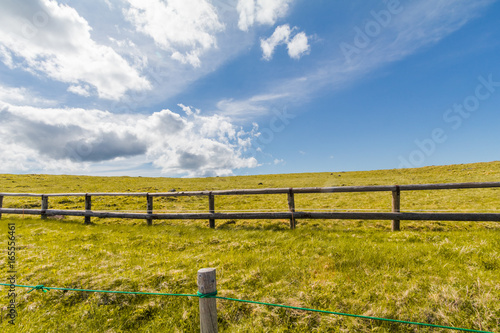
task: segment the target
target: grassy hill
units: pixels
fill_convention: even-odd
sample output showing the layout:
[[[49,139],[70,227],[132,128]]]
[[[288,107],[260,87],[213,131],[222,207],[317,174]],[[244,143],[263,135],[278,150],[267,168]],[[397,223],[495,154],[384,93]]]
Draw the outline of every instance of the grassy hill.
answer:
[[[150,228],[142,221],[95,220],[93,225],[83,226],[81,218],[43,221],[35,217],[3,215],[2,265],[1,280],[7,283],[7,223],[15,223],[17,240],[16,263],[18,284],[91,289],[195,294],[197,269],[215,266],[218,276],[218,293],[223,296],[357,314],[492,331],[497,331],[500,323],[500,225],[496,223],[402,221],[402,232],[390,232],[390,221],[300,221],[296,230],[288,230],[288,221],[218,221],[216,230],[208,229],[206,221],[158,221]],[[500,181],[500,162],[492,162],[413,169],[189,179],[28,175],[0,175],[0,192],[161,192],[171,190],[209,190],[238,188],[370,185],[488,181]],[[198,299],[54,291],[29,291],[18,288],[18,316],[14,327],[8,323],[6,303],[1,303],[0,330],[6,332],[199,332]],[[435,329],[223,301],[218,301],[220,332],[440,332]],[[498,189],[425,191],[406,192],[402,194],[402,210],[498,211],[500,200]],[[339,193],[315,195],[296,195],[297,209],[375,209],[390,210],[391,193]],[[286,196],[282,195],[252,196],[216,198],[216,210],[286,209]],[[155,199],[155,210],[182,211],[207,209],[206,197]],[[104,198],[94,198],[94,209],[125,210],[145,210],[145,198]],[[83,209],[83,200],[79,198],[51,198],[50,207]],[[40,207],[39,199],[5,198],[4,207]],[[3,301],[8,291],[2,286]]]

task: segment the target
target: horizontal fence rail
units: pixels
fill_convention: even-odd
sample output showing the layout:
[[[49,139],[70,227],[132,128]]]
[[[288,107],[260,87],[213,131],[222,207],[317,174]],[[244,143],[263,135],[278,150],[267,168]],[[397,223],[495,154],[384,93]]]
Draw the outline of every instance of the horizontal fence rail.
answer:
[[[344,192],[366,192],[389,191],[394,191],[398,189],[402,191],[431,190],[462,189],[500,188],[500,182],[471,182],[469,183],[422,184],[402,185],[385,185],[363,186],[348,186],[326,187],[287,188],[248,189],[223,190],[205,191],[187,191],[156,193],[139,192],[111,193],[107,192],[101,193],[58,193],[46,194],[24,193],[0,193],[0,196],[42,197],[42,195],[52,197],[86,196],[86,195],[95,196],[149,196],[158,197],[181,196],[207,196],[211,194],[216,195],[245,195],[268,194],[287,194],[291,189],[293,193],[300,194],[327,193]]]
[[[296,225],[296,219],[349,219],[372,220],[392,220],[392,231],[400,231],[400,220],[467,221],[487,221],[500,222],[500,213],[444,213],[430,212],[422,213],[400,212],[400,191],[467,189],[496,188],[500,187],[500,182],[473,182],[466,183],[430,184],[357,186],[325,187],[250,189],[223,190],[207,191],[188,191],[157,193],[147,193],[143,192],[131,193],[52,193],[46,194],[24,193],[0,193],[0,218],[5,214],[16,214],[39,215],[44,219],[50,216],[76,216],[85,218],[85,224],[89,224],[92,217],[99,218],[145,219],[148,225],[152,225],[152,220],[177,220],[181,219],[202,220],[208,220],[211,228],[215,228],[215,220],[236,219],[288,219],[290,223],[290,228],[294,229]],[[304,212],[295,210],[295,203],[294,194],[335,193],[364,192],[382,192],[380,191],[392,192],[392,212]],[[241,212],[221,213],[215,212],[215,196],[224,195],[262,195],[265,194],[286,194],[288,198],[288,211],[282,212]],[[156,197],[179,197],[182,196],[208,196],[208,213],[154,213],[152,200]],[[92,198],[101,196],[125,196],[146,197],[147,203],[146,213],[134,213],[99,211],[92,211]],[[49,209],[49,197],[85,197],[85,210],[67,210]],[[41,197],[41,209],[2,208],[4,197]]]
[[[500,213],[406,213],[402,212],[398,213],[384,212],[280,212],[230,213],[180,213],[158,214],[106,212],[75,210],[49,210],[33,209],[3,208],[2,212],[8,214],[16,214],[56,216],[64,215],[68,216],[106,218],[152,219],[168,220],[185,219],[201,220],[216,219],[289,219],[293,217],[297,219],[350,219],[373,220],[391,220],[395,219],[404,220],[425,220],[448,221],[500,221]]]

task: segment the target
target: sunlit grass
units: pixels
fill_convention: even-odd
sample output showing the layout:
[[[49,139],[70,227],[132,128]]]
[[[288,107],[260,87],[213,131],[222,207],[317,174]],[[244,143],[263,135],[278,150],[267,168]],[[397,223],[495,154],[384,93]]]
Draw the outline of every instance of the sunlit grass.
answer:
[[[417,231],[392,232],[362,223],[347,223],[331,229],[306,225],[292,231],[278,225],[256,230],[231,225],[212,230],[200,225],[159,224],[152,227],[126,225],[86,226],[76,223],[27,219],[8,219],[2,222],[15,222],[19,245],[17,257],[19,284],[25,284],[77,288],[184,293],[196,293],[196,271],[203,267],[217,267],[219,295],[336,311],[447,325],[495,330],[498,326],[499,298],[500,243],[499,228],[491,229],[470,223],[455,231],[435,231],[435,226],[420,225]],[[193,332],[198,330],[198,311],[196,299],[51,291],[47,293],[19,290],[20,295],[17,332],[56,331],[154,331],[167,328]],[[325,332],[346,330],[369,332],[375,327],[385,330],[404,332],[433,331],[402,325],[394,325],[340,317],[219,301],[219,320],[222,331],[315,331]],[[443,230],[453,230],[452,223],[439,223]],[[2,330],[9,328],[4,311]]]
[[[499,223],[402,221],[402,232],[390,232],[390,221],[300,220],[296,230],[289,230],[288,220],[260,221],[218,221],[216,230],[209,229],[206,221],[158,221],[150,228],[141,220],[93,220],[96,224],[84,226],[81,218],[67,218],[60,220],[4,215],[1,221],[3,227],[1,266],[6,267],[7,222],[15,222],[17,241],[17,284],[59,287],[178,293],[196,293],[196,270],[205,267],[217,268],[218,295],[356,314],[494,331],[500,327],[500,230]],[[7,323],[6,308],[2,303],[0,332],[199,332],[198,299],[53,291],[45,293],[18,288],[18,315],[15,329]],[[280,187],[457,182],[468,181],[500,181],[499,162],[459,166],[435,167],[405,171],[393,170],[368,172],[236,177],[197,179],[127,178],[104,178],[61,176],[0,175],[0,192],[101,192],[191,190],[247,188]],[[440,330],[224,301],[218,301],[220,332],[436,332]],[[500,198],[496,189],[403,192],[402,210],[433,210],[494,211],[499,208]],[[296,195],[296,206],[304,209],[372,209],[391,210],[391,193]],[[216,197],[216,210],[286,209],[286,195]],[[155,209],[188,211],[208,209],[208,198],[156,198]],[[103,198],[95,198],[94,206],[104,210],[145,210],[145,198]],[[50,198],[50,207],[83,209],[83,198]],[[39,206],[39,199],[5,198],[4,207]],[[0,278],[6,282],[8,273],[3,268]],[[2,286],[3,300],[8,299]]]

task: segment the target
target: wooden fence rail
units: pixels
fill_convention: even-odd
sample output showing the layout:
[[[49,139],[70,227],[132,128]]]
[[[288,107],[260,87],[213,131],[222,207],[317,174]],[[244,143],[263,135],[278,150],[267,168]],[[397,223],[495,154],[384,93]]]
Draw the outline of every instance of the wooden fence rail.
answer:
[[[400,231],[400,220],[472,221],[491,221],[500,222],[500,213],[419,213],[401,212],[400,191],[496,188],[500,187],[500,182],[483,182],[479,183],[418,184],[412,185],[369,186],[320,187],[297,188],[251,189],[205,191],[168,192],[164,193],[57,193],[45,194],[23,193],[0,193],[0,219],[5,214],[17,214],[40,215],[42,219],[52,216],[60,215],[65,216],[83,216],[86,225],[90,223],[92,217],[101,218],[145,219],[148,225],[152,225],[154,219],[199,219],[208,220],[210,228],[215,228],[215,220],[220,219],[289,219],[291,229],[295,228],[297,219],[350,219],[373,220],[392,220],[392,231]],[[392,193],[392,212],[295,212],[295,194],[329,193],[364,192],[378,192],[380,191],[388,191]],[[287,194],[288,212],[250,212],[216,213],[215,208],[215,196],[222,195],[255,195],[259,194]],[[162,214],[154,213],[153,201],[154,197],[172,197],[176,196],[208,196],[208,213],[176,213]],[[146,213],[133,213],[92,211],[92,198],[98,196],[131,196],[146,197]],[[85,197],[85,210],[65,210],[49,209],[49,197],[70,197],[72,196]],[[4,197],[41,197],[41,209],[2,208]]]

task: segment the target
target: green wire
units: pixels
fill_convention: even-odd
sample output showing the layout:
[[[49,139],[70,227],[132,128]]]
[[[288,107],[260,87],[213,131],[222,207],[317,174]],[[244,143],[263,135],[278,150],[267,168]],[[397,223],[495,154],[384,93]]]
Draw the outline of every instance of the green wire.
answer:
[[[233,301],[264,305],[305,311],[322,313],[353,317],[374,320],[385,321],[399,323],[431,327],[448,329],[453,330],[469,332],[489,333],[493,333],[493,332],[474,330],[473,329],[459,328],[447,326],[437,325],[424,323],[414,322],[384,318],[375,317],[358,315],[338,312],[322,310],[306,308],[284,305],[262,302],[246,300],[237,299],[225,297],[216,296],[212,298],[214,298]]]
[[[68,288],[50,287],[46,287],[42,285],[33,286],[19,285],[14,285],[15,287],[32,288],[28,293],[34,290],[41,290],[45,292],[48,290],[58,290],[71,291],[94,292],[105,293],[128,294],[147,295],[170,296],[175,296],[196,297],[201,297],[196,294],[182,294],[164,293],[142,292],[115,291],[103,290],[96,290],[82,289]],[[7,286],[11,286],[11,284],[0,283],[0,285]],[[204,297],[210,297],[209,295]]]
[[[277,307],[313,312],[314,312],[359,318],[365,319],[391,322],[414,325],[438,328],[468,332],[487,333],[494,333],[492,332],[446,326],[423,323],[400,320],[359,315],[338,312],[314,309],[306,308],[284,305],[262,302],[217,296],[217,292],[204,294],[199,292],[196,294],[183,294],[165,293],[143,292],[116,291],[102,290],[79,289],[71,288],[46,287],[42,285],[31,286],[19,285],[13,285],[16,287],[33,288],[27,292],[29,293],[35,290],[40,290],[44,292],[48,290],[83,291],[86,292],[114,293],[124,294],[147,295],[172,296],[190,297],[211,298],[247,303]],[[10,284],[0,283],[0,285],[7,286],[13,286]]]

